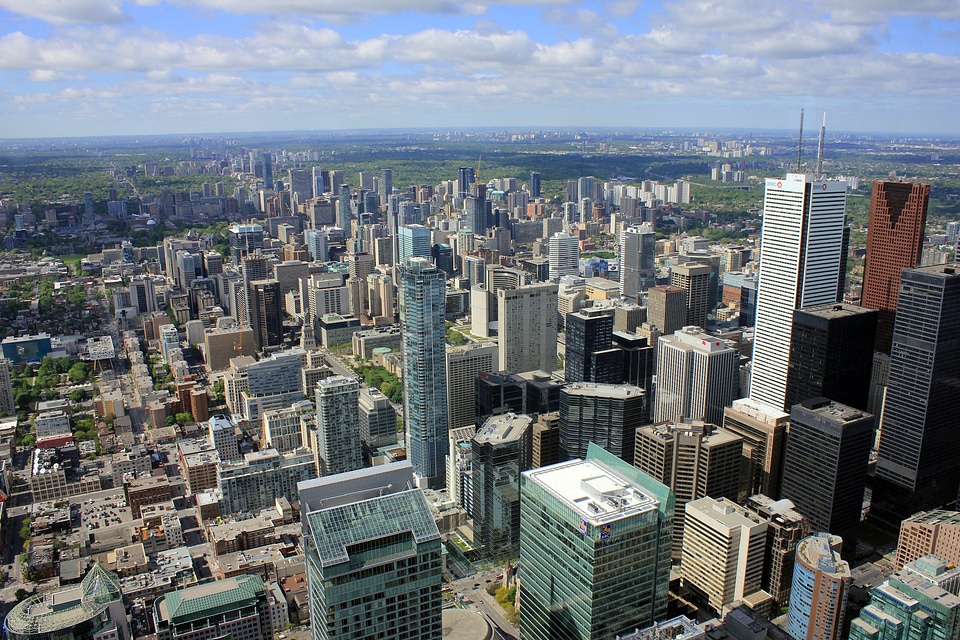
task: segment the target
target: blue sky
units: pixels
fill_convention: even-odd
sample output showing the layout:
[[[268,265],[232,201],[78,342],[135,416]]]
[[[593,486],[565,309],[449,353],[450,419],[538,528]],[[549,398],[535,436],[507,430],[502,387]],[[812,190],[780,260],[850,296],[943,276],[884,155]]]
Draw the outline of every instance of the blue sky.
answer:
[[[793,129],[801,105],[810,113],[827,110],[830,130],[960,134],[960,3],[956,0],[732,0],[547,0],[133,0],[0,0],[0,138],[45,136],[400,127],[529,126],[542,127],[729,127]]]

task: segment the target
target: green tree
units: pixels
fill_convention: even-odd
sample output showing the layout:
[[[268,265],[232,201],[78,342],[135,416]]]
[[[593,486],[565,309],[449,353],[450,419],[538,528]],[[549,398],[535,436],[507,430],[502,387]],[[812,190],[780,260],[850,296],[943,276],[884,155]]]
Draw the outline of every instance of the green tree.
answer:
[[[18,588],[15,592],[14,597],[17,602],[21,602],[29,596],[29,592],[22,588]]]
[[[177,424],[177,420],[175,416],[167,416],[165,419],[165,425],[169,427],[174,425]]]
[[[27,518],[22,524],[19,533],[21,540],[28,540],[31,535],[31,519]]]
[[[175,419],[176,423],[182,425],[186,425],[193,424],[195,421],[191,413],[187,412],[180,412],[175,415]]]
[[[72,366],[68,372],[68,378],[72,384],[81,384],[87,381],[89,377],[90,369],[89,365],[84,362],[77,362]]]
[[[79,403],[84,401],[87,397],[87,392],[82,389],[76,389],[70,393],[70,400],[75,403]]]

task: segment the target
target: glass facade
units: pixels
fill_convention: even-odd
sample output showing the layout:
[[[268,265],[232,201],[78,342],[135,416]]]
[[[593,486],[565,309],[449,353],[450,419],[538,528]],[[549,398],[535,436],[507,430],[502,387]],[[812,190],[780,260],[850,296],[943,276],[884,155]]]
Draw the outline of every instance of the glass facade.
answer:
[[[671,556],[671,541],[674,500],[671,490],[592,444],[586,458],[608,473],[612,481],[631,485],[648,499],[647,508],[626,508],[621,514],[600,520],[584,517],[575,504],[536,477],[539,470],[525,472],[521,478],[521,514],[520,559],[523,568],[521,634],[525,640],[588,639],[609,638],[648,626],[666,617]],[[583,461],[544,468],[550,470]]]
[[[446,382],[445,276],[427,258],[411,258],[401,267],[398,279],[403,361],[403,398],[404,418],[409,440],[407,446],[414,473],[420,478],[428,479],[430,484],[438,487],[443,485],[448,429]]]

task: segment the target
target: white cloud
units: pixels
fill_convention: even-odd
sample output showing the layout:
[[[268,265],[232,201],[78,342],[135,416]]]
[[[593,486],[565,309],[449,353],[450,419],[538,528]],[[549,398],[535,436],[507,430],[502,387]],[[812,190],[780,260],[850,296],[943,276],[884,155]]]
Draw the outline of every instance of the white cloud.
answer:
[[[97,24],[122,22],[127,19],[122,10],[120,0],[0,0],[0,8],[15,14],[31,18],[35,18],[56,24],[79,23]]]

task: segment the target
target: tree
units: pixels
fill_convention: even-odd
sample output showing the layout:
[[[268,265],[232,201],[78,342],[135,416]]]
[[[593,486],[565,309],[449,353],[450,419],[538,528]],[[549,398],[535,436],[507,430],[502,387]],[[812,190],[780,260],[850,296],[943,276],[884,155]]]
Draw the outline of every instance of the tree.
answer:
[[[182,425],[186,425],[193,424],[195,421],[191,413],[187,412],[181,412],[176,414],[175,419],[176,423]]]
[[[21,602],[29,596],[29,592],[22,588],[18,588],[15,592],[14,597],[17,602]]]
[[[23,523],[19,531],[19,533],[21,540],[26,540],[30,538],[31,534],[31,519],[27,518]]]
[[[88,364],[84,362],[76,362],[70,369],[67,375],[72,384],[82,384],[88,380],[90,368]]]
[[[165,420],[165,425],[169,427],[174,425],[178,423],[176,417],[172,416],[167,416]]]
[[[84,401],[87,397],[86,391],[82,389],[76,389],[70,393],[70,400],[75,403],[79,403]]]

